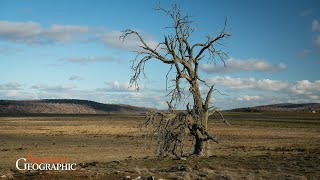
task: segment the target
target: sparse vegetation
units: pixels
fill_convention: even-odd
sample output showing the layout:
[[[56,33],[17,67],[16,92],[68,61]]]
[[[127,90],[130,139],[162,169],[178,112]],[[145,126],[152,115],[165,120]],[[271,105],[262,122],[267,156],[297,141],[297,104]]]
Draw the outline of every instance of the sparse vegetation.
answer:
[[[320,118],[319,114],[286,112],[245,113],[241,112],[223,112],[233,126],[226,126],[221,122],[210,119],[208,125],[211,131],[218,135],[225,142],[220,144],[214,144],[214,148],[210,149],[211,156],[207,158],[195,158],[191,157],[183,158],[169,158],[160,159],[154,156],[155,146],[146,146],[144,137],[145,132],[140,130],[139,126],[143,121],[143,115],[116,114],[100,116],[40,117],[0,117],[0,156],[1,160],[0,167],[0,176],[30,179],[120,179],[129,176],[133,179],[137,177],[151,177],[169,179],[177,179],[181,178],[188,179],[271,179],[320,179]],[[63,156],[78,164],[76,171],[62,172],[41,171],[33,172],[20,172],[15,169],[15,162],[18,158],[26,156],[31,151],[36,156],[40,157],[51,156]],[[192,137],[187,138],[186,148],[192,148]]]

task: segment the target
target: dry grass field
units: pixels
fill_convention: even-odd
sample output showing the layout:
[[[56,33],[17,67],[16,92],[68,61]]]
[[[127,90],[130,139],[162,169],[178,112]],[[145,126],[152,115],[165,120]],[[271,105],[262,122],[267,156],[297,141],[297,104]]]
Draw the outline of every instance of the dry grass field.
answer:
[[[218,120],[210,120],[209,126],[211,131],[220,137],[220,144],[209,143],[210,150],[207,157],[188,157],[179,159],[174,157],[159,158],[154,155],[154,144],[144,139],[145,132],[138,127],[144,120],[142,115],[132,115],[118,114],[98,116],[16,117],[0,117],[0,177],[6,179],[14,178],[20,179],[121,179],[153,176],[157,179],[297,179],[320,179],[320,113],[244,113],[226,112],[225,116],[232,125],[227,126]],[[16,170],[15,163],[18,158],[26,157],[30,151],[36,157],[66,157],[72,162],[77,163],[77,171],[46,171],[24,172]],[[187,138],[187,150],[191,148],[192,140]]]

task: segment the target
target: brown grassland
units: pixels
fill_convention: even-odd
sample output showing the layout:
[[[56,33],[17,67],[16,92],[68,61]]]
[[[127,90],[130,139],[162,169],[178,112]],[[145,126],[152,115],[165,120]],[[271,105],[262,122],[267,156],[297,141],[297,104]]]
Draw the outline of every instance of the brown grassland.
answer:
[[[218,120],[210,119],[209,126],[210,131],[220,137],[220,144],[209,143],[210,150],[207,157],[195,157],[177,158],[173,157],[159,158],[154,154],[156,144],[143,138],[146,132],[138,126],[144,121],[143,115],[134,115],[118,114],[95,116],[63,116],[41,117],[0,117],[0,178],[9,179],[118,179],[129,176],[133,179],[139,176],[144,177],[152,176],[156,179],[295,179],[320,179],[320,114],[287,112],[271,113],[256,113],[224,112],[225,116],[232,125],[228,126]],[[15,163],[18,158],[26,157],[30,151],[36,157],[66,157],[72,162],[77,163],[77,171],[43,171],[25,172],[16,170]],[[187,138],[186,149],[191,151],[192,139]]]

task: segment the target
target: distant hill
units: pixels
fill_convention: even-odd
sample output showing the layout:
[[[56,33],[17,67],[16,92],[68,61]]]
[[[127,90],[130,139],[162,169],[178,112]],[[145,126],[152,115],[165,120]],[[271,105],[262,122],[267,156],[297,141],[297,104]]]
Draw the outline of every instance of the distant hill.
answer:
[[[280,104],[276,104],[260,106],[243,108],[239,108],[230,110],[230,111],[239,112],[267,112],[265,111],[272,112],[309,112],[313,111],[320,112],[320,103],[315,103],[297,104],[287,103],[284,103]]]
[[[44,99],[42,100],[27,100],[23,101],[9,100],[0,100],[0,114],[96,114],[119,113],[141,113],[146,112],[151,110],[149,108],[139,107],[127,105],[117,104],[105,104],[92,101],[85,100],[67,99]]]

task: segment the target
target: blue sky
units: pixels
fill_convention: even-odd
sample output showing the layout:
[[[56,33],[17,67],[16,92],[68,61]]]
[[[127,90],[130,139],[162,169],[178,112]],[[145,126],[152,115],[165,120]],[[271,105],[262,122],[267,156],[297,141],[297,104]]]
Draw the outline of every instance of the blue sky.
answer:
[[[153,60],[148,63],[146,71],[149,79],[140,79],[141,89],[138,93],[132,88],[128,88],[131,75],[130,62],[136,55],[129,50],[134,50],[138,44],[137,39],[131,38],[123,42],[118,39],[122,31],[128,28],[139,30],[150,44],[155,44],[163,41],[163,34],[170,33],[164,27],[170,25],[170,19],[162,13],[152,9],[158,5],[158,1],[143,0],[139,1],[90,1],[86,0],[54,1],[32,0],[24,1],[0,0],[0,99],[32,99],[55,98],[72,98],[92,100],[105,103],[118,103],[161,108],[166,108],[165,76],[169,67]],[[213,105],[226,109],[274,103],[297,103],[320,102],[320,2],[316,0],[312,1],[235,1],[181,1],[161,1],[162,7],[169,8],[172,3],[178,3],[183,12],[193,16],[195,31],[191,39],[191,43],[206,42],[206,35],[217,36],[223,26],[225,17],[229,17],[228,29],[233,35],[225,41],[224,50],[228,52],[229,57],[224,68],[220,62],[215,65],[204,60],[201,65],[201,75],[210,85],[214,83],[219,90],[226,95],[215,93],[212,101]]]

